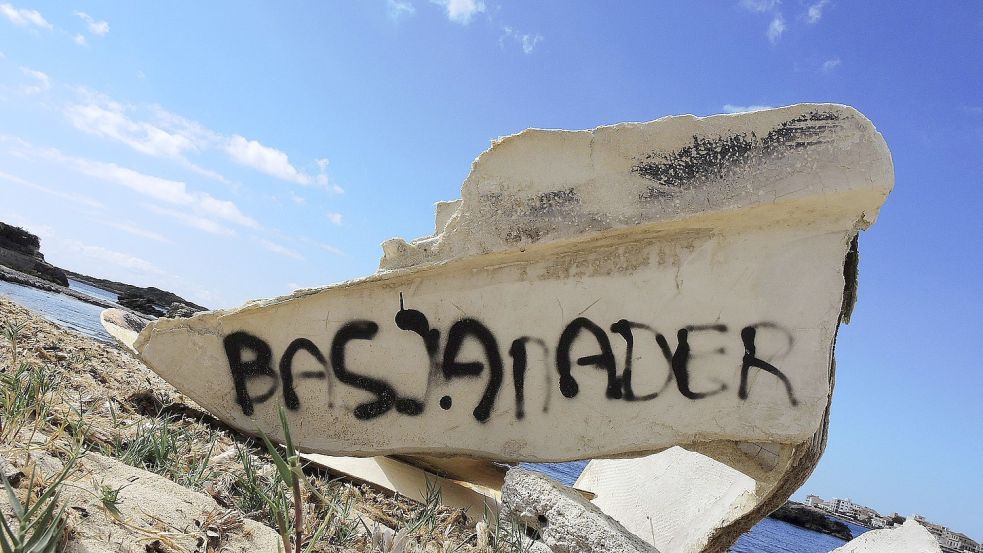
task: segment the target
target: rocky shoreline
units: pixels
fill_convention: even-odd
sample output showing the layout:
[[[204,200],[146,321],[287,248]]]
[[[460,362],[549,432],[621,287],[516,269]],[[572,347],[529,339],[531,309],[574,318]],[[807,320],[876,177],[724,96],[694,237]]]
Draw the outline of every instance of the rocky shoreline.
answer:
[[[853,537],[851,530],[846,524],[838,520],[833,519],[820,510],[789,500],[787,503],[769,515],[769,517],[809,530],[834,536],[849,542]]]
[[[50,292],[63,294],[93,305],[106,308],[119,308],[120,306],[110,301],[88,295],[66,286],[62,286],[40,278],[0,265],[0,280],[10,282],[16,284]],[[139,315],[146,318],[143,314]]]
[[[189,301],[171,292],[154,287],[140,287],[81,274],[59,268],[48,263],[40,251],[40,238],[24,229],[0,222],[0,280],[51,292],[63,294],[94,305],[106,308],[123,308],[143,318],[170,317],[188,317],[207,308]],[[69,278],[117,294],[119,302],[115,303],[80,292],[69,287]]]
[[[116,294],[119,298],[119,305],[153,316],[178,317],[188,317],[197,312],[207,310],[207,308],[189,301],[171,292],[154,287],[140,287],[124,283],[89,276],[65,270],[69,278]]]

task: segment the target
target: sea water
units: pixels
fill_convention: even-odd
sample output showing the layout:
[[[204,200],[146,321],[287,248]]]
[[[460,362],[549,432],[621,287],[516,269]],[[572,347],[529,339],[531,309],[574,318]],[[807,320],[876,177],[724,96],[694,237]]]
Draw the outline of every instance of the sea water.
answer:
[[[89,296],[108,301],[113,303],[117,303],[119,299],[117,294],[89,284],[69,278],[69,288],[74,289]]]
[[[58,324],[100,341],[111,342],[111,338],[101,325],[99,316],[103,308],[61,294],[44,291],[7,282],[0,280],[0,294]],[[843,540],[824,534],[803,529],[778,520],[765,518],[747,533],[741,536],[731,549],[730,553],[827,553],[844,544]],[[547,474],[568,485],[573,484],[586,465],[587,461],[565,463],[529,463],[522,466]],[[80,282],[70,280],[71,287],[95,297],[114,302],[118,299],[115,294]],[[847,522],[855,537],[868,529]]]
[[[112,343],[112,338],[103,328],[100,322],[100,313],[105,308],[84,302],[71,296],[24,286],[0,280],[0,294],[17,304],[28,309],[61,326],[77,331],[84,335],[105,343]],[[102,299],[117,299],[111,292],[103,291]],[[82,288],[78,289],[85,293],[90,293]],[[112,298],[105,296],[112,294]]]

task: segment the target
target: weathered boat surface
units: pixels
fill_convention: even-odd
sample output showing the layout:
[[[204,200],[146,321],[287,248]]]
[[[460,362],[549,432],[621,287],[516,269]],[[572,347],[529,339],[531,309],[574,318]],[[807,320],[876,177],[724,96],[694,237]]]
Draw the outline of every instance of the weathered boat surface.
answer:
[[[577,131],[529,130],[498,140],[475,160],[458,201],[438,205],[435,234],[414,241],[388,240],[376,275],[186,319],[160,319],[144,328],[134,345],[143,361],[176,387],[235,428],[278,435],[277,406],[285,405],[295,442],[307,450],[331,455],[460,454],[505,461],[550,461],[638,455],[680,445],[707,454],[756,477],[797,464],[822,449],[833,378],[833,348],[839,322],[848,316],[854,300],[857,233],[872,224],[893,183],[893,169],[885,141],[859,112],[841,105],[808,104],[752,113],[701,118],[684,116]]]

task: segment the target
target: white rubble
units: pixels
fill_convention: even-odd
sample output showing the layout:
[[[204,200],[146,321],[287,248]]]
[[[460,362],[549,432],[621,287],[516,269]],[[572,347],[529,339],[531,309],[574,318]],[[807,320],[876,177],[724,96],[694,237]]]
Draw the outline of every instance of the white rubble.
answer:
[[[702,551],[717,531],[737,520],[757,504],[755,480],[726,465],[697,453],[674,447],[660,453],[640,458],[591,460],[573,486],[597,495],[590,501],[630,531],[656,547],[663,553],[693,553]]]
[[[660,553],[657,549],[633,534],[616,521],[602,512],[576,492],[553,479],[539,473],[519,468],[513,468],[508,472],[502,491],[502,514],[522,523],[538,532],[541,542],[554,553]]]
[[[913,519],[909,519],[900,526],[890,529],[873,530],[865,533],[830,553],[942,553],[941,548],[936,538],[923,526]]]

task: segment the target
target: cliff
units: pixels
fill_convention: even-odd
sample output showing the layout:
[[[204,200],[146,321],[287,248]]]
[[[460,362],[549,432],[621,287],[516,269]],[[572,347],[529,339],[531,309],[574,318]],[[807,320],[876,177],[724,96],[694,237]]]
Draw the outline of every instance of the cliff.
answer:
[[[73,279],[115,293],[119,296],[119,304],[144,313],[157,316],[164,315],[171,317],[178,316],[189,316],[195,312],[208,309],[189,301],[171,292],[154,287],[140,287],[124,283],[88,276],[70,271],[65,272]]]
[[[206,308],[189,301],[171,292],[154,287],[139,287],[123,283],[92,277],[61,269],[46,262],[40,250],[40,238],[24,229],[0,222],[0,279],[31,287],[67,294],[87,302],[106,307],[116,307],[112,303],[69,289],[68,277],[117,294],[118,304],[146,315],[174,317],[187,317]]]
[[[68,280],[64,271],[46,262],[40,251],[40,241],[39,237],[21,228],[0,222],[0,265],[25,273],[62,286],[68,286]]]

